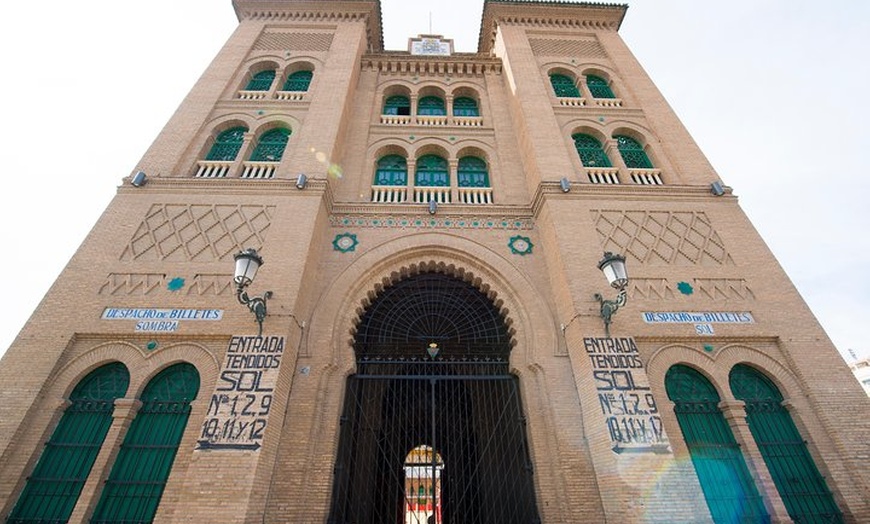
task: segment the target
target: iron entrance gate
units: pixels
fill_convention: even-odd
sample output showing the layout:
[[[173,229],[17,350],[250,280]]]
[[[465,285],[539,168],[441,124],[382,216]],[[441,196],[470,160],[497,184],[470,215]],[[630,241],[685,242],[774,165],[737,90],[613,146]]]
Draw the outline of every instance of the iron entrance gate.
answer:
[[[437,360],[415,359],[359,360],[359,373],[348,379],[335,474],[332,506],[328,523],[336,524],[528,524],[539,523],[517,378],[509,373],[506,361],[486,358]]]

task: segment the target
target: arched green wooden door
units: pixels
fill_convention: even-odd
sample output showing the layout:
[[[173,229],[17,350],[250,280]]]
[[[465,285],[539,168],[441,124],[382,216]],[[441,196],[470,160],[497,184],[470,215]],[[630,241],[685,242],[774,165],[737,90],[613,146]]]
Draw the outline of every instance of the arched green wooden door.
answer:
[[[730,374],[730,386],[735,397],[745,402],[747,423],[789,515],[798,524],[834,524],[844,521],[823,478],[810,455],[805,443],[786,408],[782,404],[783,398],[779,390],[765,375],[747,365],[735,365]]]
[[[738,445],[719,407],[720,397],[711,383],[694,369],[681,365],[675,365],[670,368],[666,376],[666,387],[668,396],[675,404],[675,412],[710,512],[716,524],[751,523],[769,522],[769,517],[747,467]]]
[[[116,362],[99,367],[81,380],[69,396],[70,403],[45,447],[34,470],[7,521],[8,524],[64,523],[68,521],[111,425],[115,399],[124,397],[129,384],[129,372],[123,364]]]
[[[140,399],[143,403],[128,431],[91,520],[91,524],[143,524],[152,522],[159,503],[190,414],[190,402],[195,399],[199,389],[199,375],[194,366],[186,362],[168,367],[159,373],[148,383]]]

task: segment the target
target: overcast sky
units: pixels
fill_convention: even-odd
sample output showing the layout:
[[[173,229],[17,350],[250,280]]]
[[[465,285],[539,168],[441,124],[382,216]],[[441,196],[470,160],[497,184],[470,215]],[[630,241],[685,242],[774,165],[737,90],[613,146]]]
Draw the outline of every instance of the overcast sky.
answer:
[[[866,325],[870,320],[870,240],[864,233],[870,221],[870,208],[865,201],[870,185],[869,104],[864,100],[870,81],[870,68],[865,56],[870,47],[870,2],[859,0],[733,0],[726,2],[687,0],[632,0],[620,32],[726,183],[733,187],[743,207],[845,358],[851,348],[861,357],[870,355]],[[0,353],[4,352],[111,199],[122,178],[130,174],[154,138],[237,25],[230,0],[69,1],[47,0],[40,2],[11,2],[4,7],[5,28],[0,34],[0,61],[7,72],[0,86],[0,113],[4,120],[0,165],[3,169],[0,241],[8,253],[0,259],[5,294],[0,305]],[[454,39],[457,51],[476,52],[482,0],[443,0],[436,2],[381,0],[386,49],[405,49],[408,36],[429,32],[430,14],[433,31]]]

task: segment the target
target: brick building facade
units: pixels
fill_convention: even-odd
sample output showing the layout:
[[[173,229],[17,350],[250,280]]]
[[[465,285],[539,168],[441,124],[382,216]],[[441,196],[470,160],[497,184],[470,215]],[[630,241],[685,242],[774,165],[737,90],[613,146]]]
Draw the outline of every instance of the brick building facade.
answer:
[[[383,50],[379,1],[233,0],[241,23],[139,163],[0,363],[0,508],[8,522],[414,523],[651,522],[867,522],[870,518],[866,461],[870,455],[868,398],[855,381],[841,379],[849,370],[738,204],[617,33],[627,8],[619,5],[485,0],[478,53],[454,53],[449,39],[423,34],[401,52]],[[271,291],[262,328],[234,296],[233,255],[254,247],[266,262],[247,290],[252,297]],[[597,295],[616,297],[597,267],[605,251],[624,255],[628,270],[627,299],[606,328]]]

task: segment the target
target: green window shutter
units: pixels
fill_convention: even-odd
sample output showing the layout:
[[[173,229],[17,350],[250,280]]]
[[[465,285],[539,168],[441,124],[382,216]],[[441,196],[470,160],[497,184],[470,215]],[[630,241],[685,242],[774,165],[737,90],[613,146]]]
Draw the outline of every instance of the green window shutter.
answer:
[[[600,77],[593,75],[587,75],[586,80],[587,86],[593,98],[610,99],[616,98],[607,81]]]
[[[843,517],[836,505],[823,477],[818,470],[788,411],[782,405],[783,398],[777,387],[763,374],[746,365],[736,365],[731,371],[729,381],[734,397],[745,402],[747,423],[789,515],[794,522],[804,524],[834,524],[843,522]]]
[[[586,134],[574,134],[572,137],[574,141],[576,149],[584,167],[612,167],[612,164],[604,151],[600,142],[595,138]]]
[[[467,97],[459,97],[454,100],[453,107],[453,116],[464,116],[475,117],[479,116],[479,111],[477,103],[474,99]]]
[[[403,186],[407,184],[407,164],[406,159],[398,155],[387,155],[378,160],[375,178],[374,185],[383,186]]]
[[[283,87],[282,91],[297,91],[304,92],[308,90],[311,81],[313,77],[313,72],[309,71],[298,71],[289,75]]]
[[[427,96],[420,99],[418,103],[418,115],[441,116],[446,115],[446,112],[444,102],[441,98],[434,96]]]
[[[211,161],[230,161],[235,160],[241,148],[247,128],[241,127],[235,127],[221,133],[216,139],[205,159]]]
[[[386,115],[410,115],[410,101],[407,97],[399,95],[387,97],[384,105],[383,114]]]
[[[253,76],[244,90],[251,91],[268,91],[272,84],[276,75],[275,70],[266,70],[258,73]]]
[[[555,94],[558,97],[580,98],[581,95],[573,79],[567,76],[559,74],[550,74],[550,81]]]
[[[96,369],[81,380],[69,397],[70,402],[42,453],[6,523],[12,524],[63,523],[68,521],[112,422],[114,400],[125,396],[129,383],[129,373],[122,363],[111,363]]]
[[[762,523],[770,521],[763,502],[751,477],[742,454],[732,432],[718,406],[720,398],[712,384],[698,372],[686,366],[676,364],[667,371],[665,382],[668,396],[675,404],[675,413],[713,520],[717,524],[744,522]]]
[[[261,136],[257,145],[251,155],[250,160],[260,162],[280,162],[291,132],[287,129],[279,128],[268,131]]]
[[[90,524],[144,524],[152,522],[160,500],[190,414],[190,402],[195,399],[199,389],[199,375],[194,366],[186,362],[166,368],[153,378],[147,385],[141,396],[142,405],[128,431],[96,507]]]
[[[628,168],[651,169],[653,166],[642,146],[637,141],[630,137],[626,136],[613,136],[617,141],[617,146],[623,160]]]
[[[486,162],[478,157],[469,156],[459,159],[457,175],[459,187],[489,187],[489,182]]]
[[[436,155],[426,155],[421,157],[417,160],[415,181],[415,185],[423,187],[428,186],[441,187],[449,185],[449,177],[447,161],[441,157]]]

